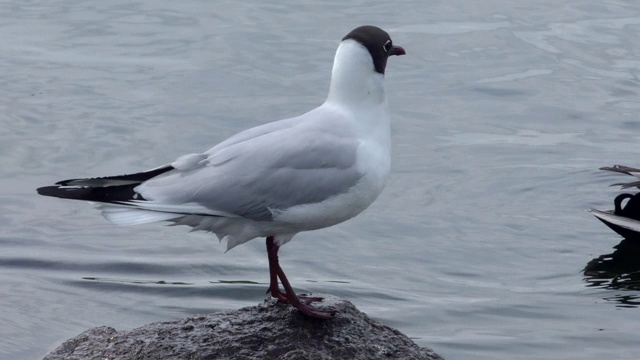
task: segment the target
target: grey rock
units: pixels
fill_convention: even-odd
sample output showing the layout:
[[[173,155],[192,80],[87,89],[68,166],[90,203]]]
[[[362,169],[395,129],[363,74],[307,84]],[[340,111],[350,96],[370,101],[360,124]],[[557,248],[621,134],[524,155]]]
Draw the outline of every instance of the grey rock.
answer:
[[[305,317],[292,307],[269,300],[262,304],[237,310],[183,319],[178,321],[153,323],[130,331],[117,331],[110,327],[99,327],[88,330],[73,338],[68,340],[44,358],[45,360],[74,359],[241,359],[323,360],[328,359],[410,359],[443,360],[430,349],[419,347],[406,336],[398,331],[371,319],[346,300],[328,295],[322,295],[324,300],[313,305],[319,308],[328,308],[336,311],[335,319],[322,321]]]

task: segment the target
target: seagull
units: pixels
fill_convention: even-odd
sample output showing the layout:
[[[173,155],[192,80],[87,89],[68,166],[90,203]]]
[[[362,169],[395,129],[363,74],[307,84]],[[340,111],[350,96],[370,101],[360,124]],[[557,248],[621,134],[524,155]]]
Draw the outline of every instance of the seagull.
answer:
[[[240,132],[205,152],[182,155],[171,163],[135,174],[79,179],[64,180],[36,190],[40,195],[95,202],[107,220],[118,225],[132,225],[166,221],[176,225],[188,225],[194,230],[214,232],[219,240],[227,242],[227,250],[256,238],[265,238],[270,272],[269,294],[280,302],[289,304],[308,317],[331,320],[335,313],[312,306],[323,298],[296,294],[279,264],[278,250],[298,233],[332,226],[353,218],[367,208],[381,194],[390,170],[390,116],[384,82],[384,76],[388,58],[394,55],[406,55],[402,47],[394,45],[388,33],[376,26],[367,25],[356,28],[343,37],[335,54],[328,96],[322,105],[302,115],[269,123]],[[282,293],[278,279],[284,289]]]

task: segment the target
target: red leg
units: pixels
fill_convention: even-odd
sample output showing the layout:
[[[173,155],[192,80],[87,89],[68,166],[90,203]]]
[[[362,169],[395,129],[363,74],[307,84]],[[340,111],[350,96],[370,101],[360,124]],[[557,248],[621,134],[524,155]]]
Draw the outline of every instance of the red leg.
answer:
[[[281,302],[288,303],[288,300],[286,294],[281,292],[279,288],[278,281],[278,274],[279,264],[277,252],[278,252],[278,247],[275,243],[273,236],[269,236],[266,240],[267,251],[269,263],[270,276],[270,280],[269,291],[271,294],[271,296],[277,299]]]
[[[314,301],[321,301],[323,298],[313,297],[304,297],[305,301],[304,303],[300,301],[300,299],[295,293],[284,273],[280,267],[278,270],[278,275],[285,289],[287,297],[291,305],[301,311],[304,315],[315,318],[322,319],[329,319],[333,318],[334,312],[320,310],[312,307],[309,304]]]
[[[307,316],[320,319],[331,319],[334,313],[329,311],[325,311],[313,308],[309,304],[315,301],[321,301],[323,298],[316,297],[304,296],[298,297],[289,282],[279,264],[277,253],[279,248],[276,244],[273,237],[267,237],[267,247],[270,269],[270,289],[272,296],[283,302],[287,302]],[[280,292],[277,279],[279,278],[282,284],[285,289],[286,293]]]

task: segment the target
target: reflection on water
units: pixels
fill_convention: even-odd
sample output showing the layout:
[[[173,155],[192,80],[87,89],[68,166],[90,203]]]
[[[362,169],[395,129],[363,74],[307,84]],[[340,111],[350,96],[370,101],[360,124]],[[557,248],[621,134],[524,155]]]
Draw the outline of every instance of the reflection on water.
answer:
[[[83,277],[80,279],[99,282],[112,283],[135,284],[147,284],[170,285],[197,285],[194,283],[175,281],[155,280],[145,280],[125,279],[102,277]],[[268,286],[268,283],[264,282],[259,282],[248,280],[219,280],[215,281],[208,281],[208,283],[215,284],[227,284],[231,285],[235,284],[250,285],[263,285]],[[334,280],[326,280],[321,282],[329,283],[348,284],[350,283],[348,281]],[[315,283],[320,281],[308,279],[307,282]]]
[[[387,77],[389,104],[393,112],[393,170],[382,196],[363,215],[336,227],[302,234],[282,250],[297,291],[330,293],[347,298],[365,312],[452,359],[592,359],[607,358],[637,360],[638,271],[632,260],[637,252],[624,242],[616,251],[584,264],[597,254],[614,251],[597,240],[613,234],[583,209],[610,205],[611,179],[593,169],[613,161],[632,164],[637,160],[640,108],[638,73],[638,4],[628,1],[542,0],[516,4],[503,1],[366,1],[336,2],[286,1],[276,6],[266,1],[93,1],[53,0],[0,7],[2,48],[11,56],[0,56],[0,110],[0,169],[0,355],[0,359],[38,359],[61,342],[93,326],[106,325],[122,330],[156,322],[253,305],[264,299],[268,285],[268,266],[263,242],[251,242],[228,253],[208,234],[186,234],[184,229],[155,226],[114,228],[88,205],[38,197],[33,190],[65,176],[84,177],[142,170],[174,160],[178,155],[203,151],[237,132],[276,119],[297,115],[320,104],[326,94],[336,42],[357,24],[372,23],[387,29],[410,54],[390,65]],[[604,307],[593,304],[606,297]]]
[[[121,279],[112,278],[94,277],[82,277],[83,280],[87,280],[101,282],[119,283],[136,284],[147,284],[170,285],[195,285],[192,283],[181,282],[158,280],[143,280]]]
[[[602,255],[590,261],[586,266],[584,270],[585,280],[590,287],[600,287],[608,289],[640,291],[640,239],[634,238],[632,239],[624,239],[619,244],[614,247],[615,251],[609,254]],[[640,305],[640,295],[635,294],[609,296],[603,299],[619,303],[619,306],[628,307],[635,307]]]
[[[618,303],[617,307],[621,307],[634,308],[640,306],[640,297],[636,295],[622,295],[618,294],[618,295],[602,298],[605,300],[613,302]]]
[[[258,282],[246,280],[219,280],[215,282],[214,281],[210,281],[210,283],[232,284],[261,284]],[[264,283],[262,284],[269,285],[265,283]]]
[[[614,247],[615,252],[602,255],[588,263],[584,270],[585,280],[589,286],[626,291],[630,290],[636,292],[631,294],[616,294],[603,299],[617,303],[619,307],[637,307],[640,303],[640,297],[637,293],[640,288],[640,232],[638,232],[637,224],[640,219],[640,193],[621,193],[614,198],[614,210],[604,211],[590,210],[598,219],[615,232],[624,237],[622,241]],[[615,165],[611,167],[603,167],[599,169],[634,176],[632,182],[618,182],[610,186],[619,186],[623,189],[637,188],[638,184],[636,174],[640,170],[625,166]]]

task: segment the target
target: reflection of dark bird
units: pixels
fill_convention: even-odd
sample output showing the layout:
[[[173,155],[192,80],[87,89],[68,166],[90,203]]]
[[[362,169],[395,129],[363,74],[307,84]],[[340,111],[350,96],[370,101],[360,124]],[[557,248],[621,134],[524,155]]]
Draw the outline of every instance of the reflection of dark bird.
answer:
[[[617,196],[614,200],[614,209],[606,211],[592,209],[588,210],[610,228],[625,238],[615,248],[614,253],[602,255],[592,260],[584,268],[585,281],[591,286],[597,286],[611,289],[640,290],[640,193],[634,194],[624,193]],[[640,169],[617,165],[610,167],[604,167],[600,169],[634,176],[637,180],[630,182],[613,184],[613,186],[621,186],[623,190],[640,186]],[[620,304],[619,306],[640,306],[640,296],[632,295],[617,295],[604,299],[614,301]]]
[[[591,260],[584,268],[585,281],[592,286],[598,286],[615,289],[640,290],[640,243],[632,240],[624,239],[619,244],[614,247],[615,251],[610,254],[605,254]],[[627,305],[640,305],[638,301],[639,296],[626,297],[614,299]]]
[[[600,220],[617,233],[629,240],[640,241],[640,193],[633,195],[628,193],[624,193],[617,196],[614,200],[614,210],[603,211],[595,209],[588,210]],[[621,186],[622,189],[627,189],[635,187],[640,187],[640,169],[619,165],[615,165],[611,167],[602,167],[601,170],[616,172],[634,176],[637,180],[631,182],[614,184],[611,186]],[[628,199],[625,205],[622,203]]]

